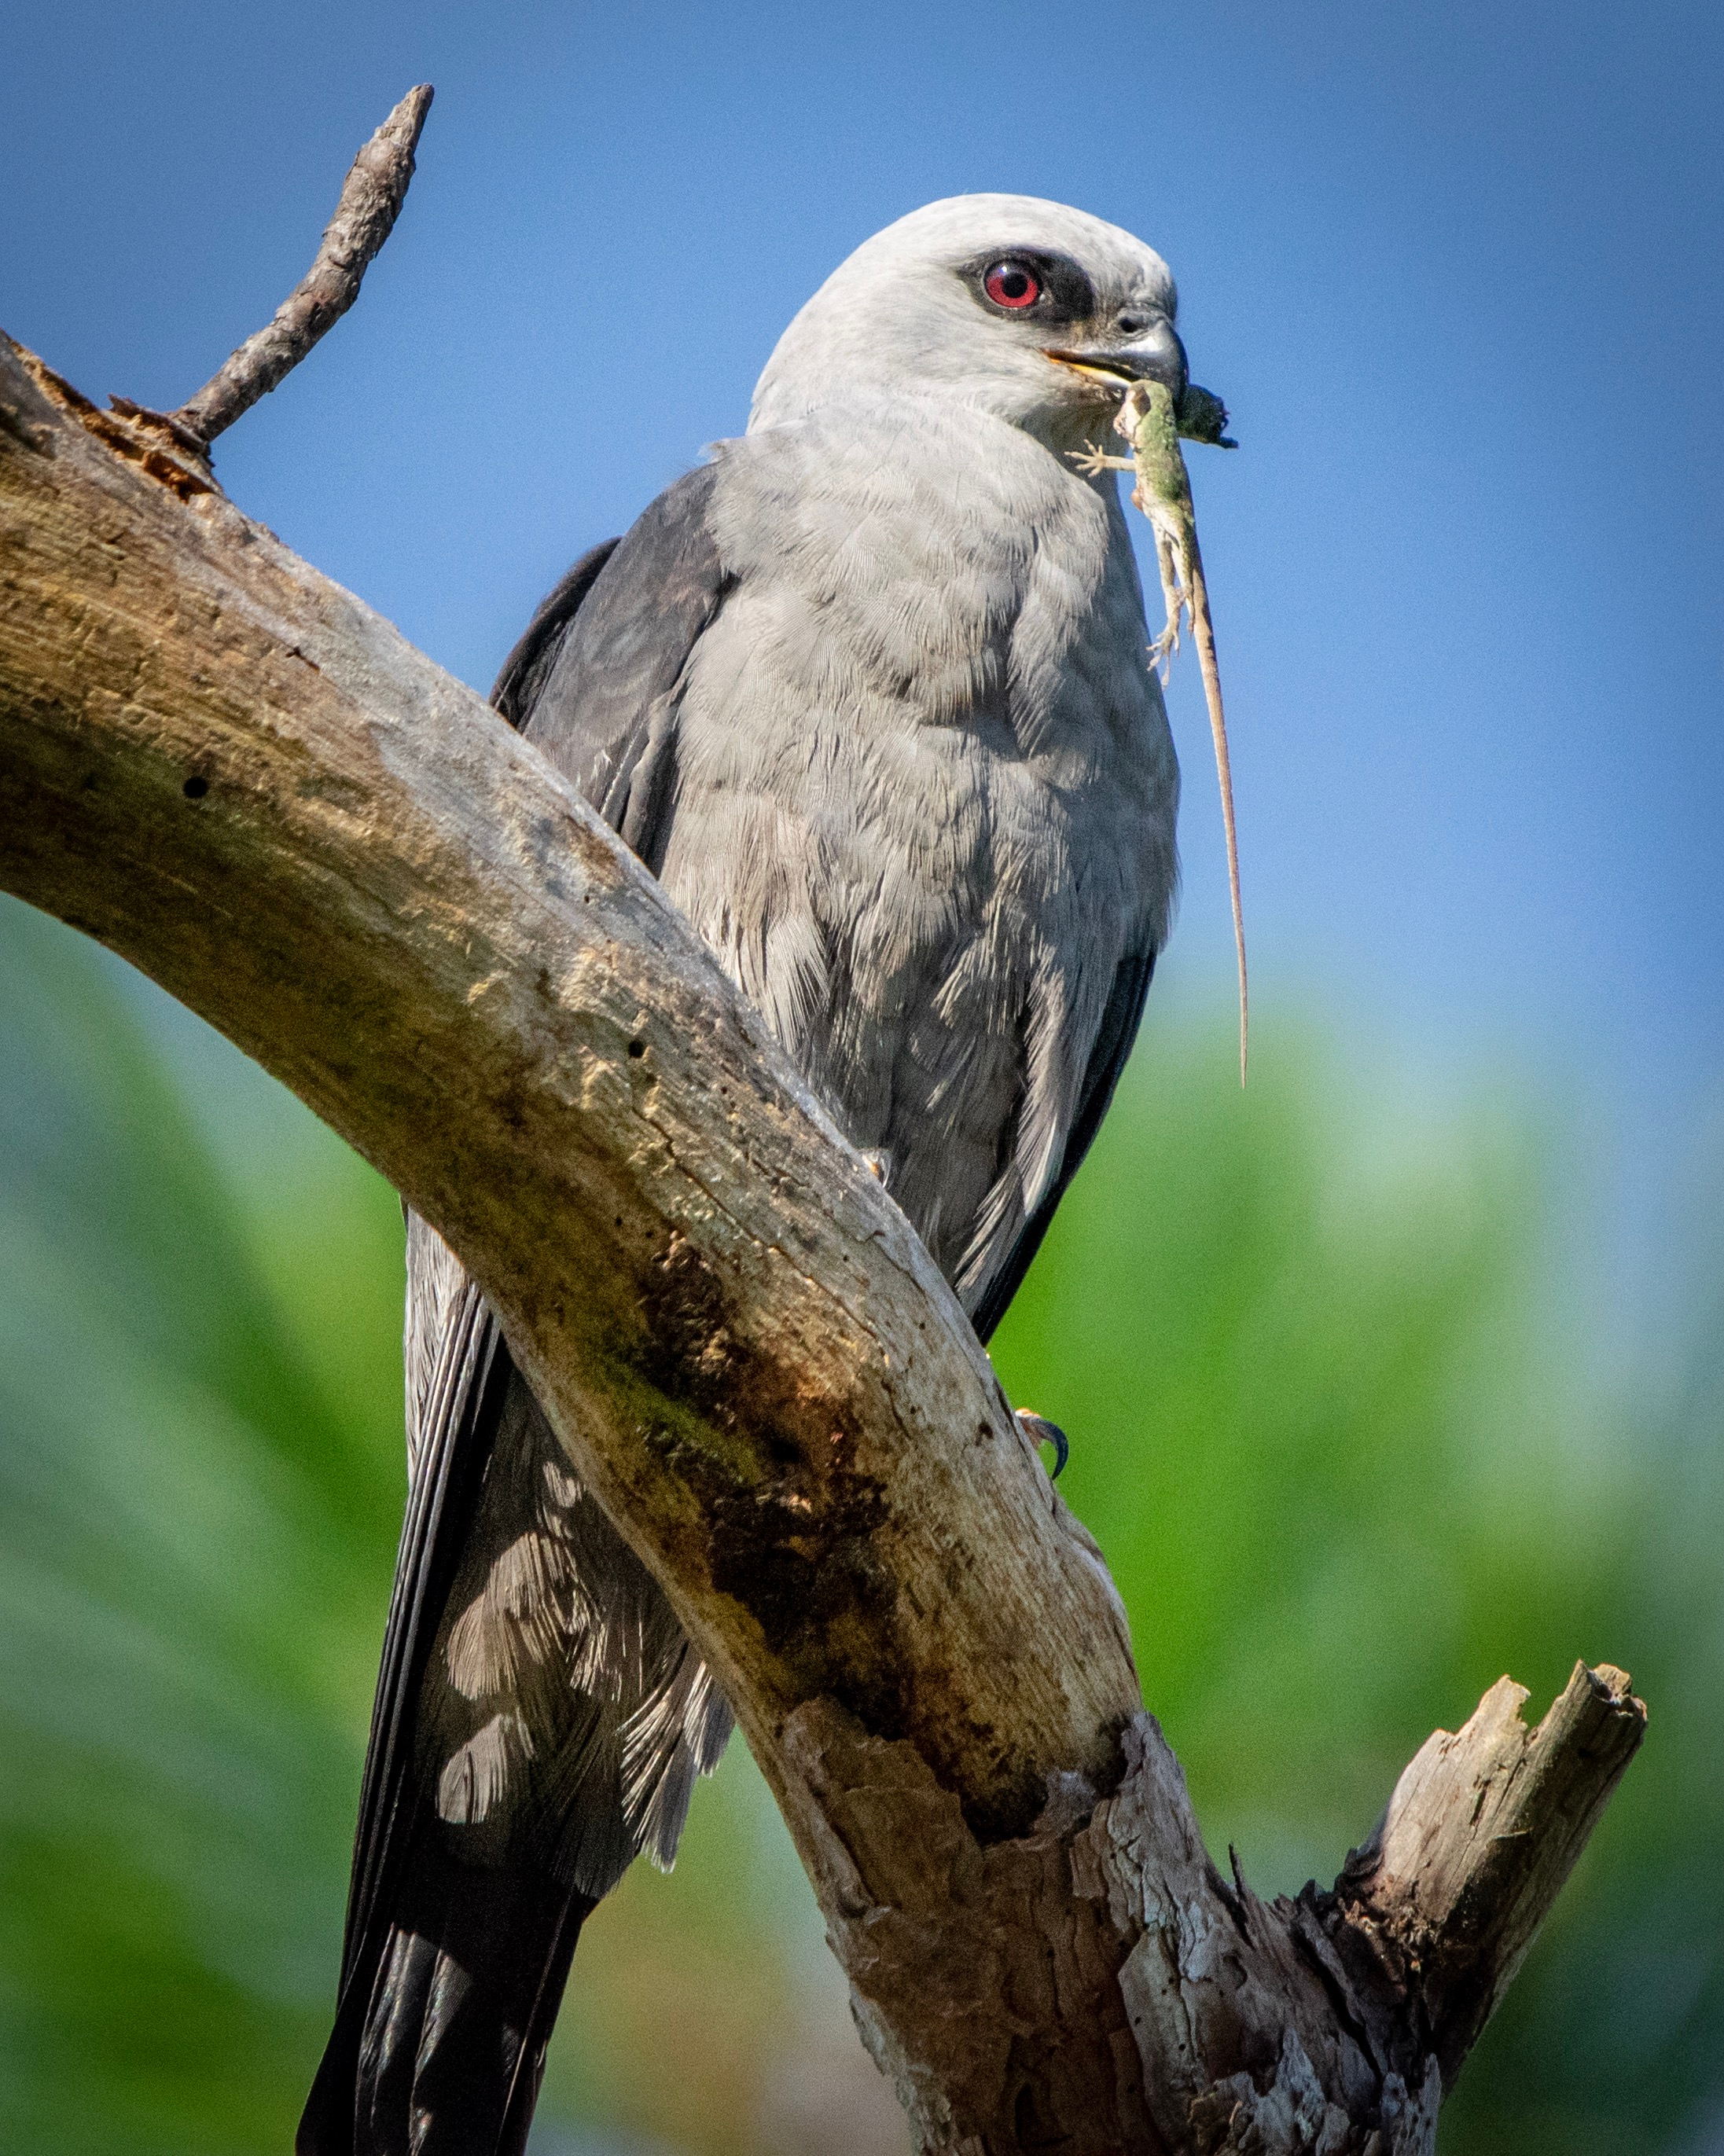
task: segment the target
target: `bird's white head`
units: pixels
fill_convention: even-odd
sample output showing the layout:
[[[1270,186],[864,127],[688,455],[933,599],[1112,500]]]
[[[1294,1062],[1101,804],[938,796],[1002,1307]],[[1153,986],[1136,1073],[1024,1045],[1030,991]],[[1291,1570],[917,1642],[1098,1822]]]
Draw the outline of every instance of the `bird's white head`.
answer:
[[[951,396],[1064,449],[1104,430],[1130,381],[1148,376],[1167,382],[1177,400],[1186,388],[1186,356],[1174,327],[1178,298],[1169,268],[1155,252],[1124,229],[1065,205],[1029,197],[983,192],[937,201],[901,218],[858,247],[802,308],[782,336],[755,388],[750,429],[786,423],[837,402],[873,406],[912,395]]]

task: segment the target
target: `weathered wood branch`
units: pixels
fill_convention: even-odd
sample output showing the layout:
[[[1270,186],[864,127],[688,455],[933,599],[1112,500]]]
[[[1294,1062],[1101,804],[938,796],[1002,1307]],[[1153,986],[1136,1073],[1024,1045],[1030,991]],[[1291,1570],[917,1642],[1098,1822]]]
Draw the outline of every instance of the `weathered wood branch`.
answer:
[[[389,1178],[472,1265],[524,1366],[618,1516],[667,1573],[739,1697],[774,1714],[825,1695],[917,1743],[984,1826],[1027,1822],[1048,1770],[1105,1768],[1137,1696],[1121,1609],[1099,1562],[1052,1491],[957,1306],[908,1226],[650,877],[564,781],[476,696],[160,453],[128,457],[109,419],[12,349],[0,361],[5,718],[0,721],[0,872],[8,887],[117,948],[282,1077]],[[983,1502],[998,1536],[965,1535]]]
[[[310,269],[265,326],[244,341],[206,384],[172,413],[156,412],[124,398],[113,398],[113,408],[134,428],[208,477],[208,445],[296,367],[357,299],[365,273],[394,228],[414,172],[414,153],[435,95],[429,84],[411,88],[356,155]]]
[[[1500,1686],[1459,1737],[1433,1738],[1404,1776],[1379,1832],[1329,1893],[1268,1905],[1210,1864],[1174,1759],[1140,1702],[1122,1610],[1094,1545],[1047,1484],[960,1310],[904,1222],[652,881],[538,754],[373,613],[250,522],[193,467],[100,413],[18,348],[0,342],[0,884],[117,949],[262,1061],[353,1142],[445,1234],[483,1285],[564,1443],[716,1666],[797,1839],[865,2030],[931,2151],[1215,2151],[1428,2152],[1438,2102],[1639,1740],[1644,1714],[1616,1671],[1582,1672],[1535,1733]]]
[[[1405,2003],[1413,2026],[1451,2082],[1515,1974],[1644,1732],[1644,1707],[1634,1697],[1627,1674],[1608,1665],[1592,1671],[1577,1663],[1567,1686],[1534,1732],[1519,1718],[1528,1692],[1506,1677],[1499,1681],[1459,1733],[1435,1732],[1402,1774],[1382,1820],[1362,1849],[1351,1855],[1333,1895],[1311,1902],[1351,1952],[1366,1946],[1377,1971]]]

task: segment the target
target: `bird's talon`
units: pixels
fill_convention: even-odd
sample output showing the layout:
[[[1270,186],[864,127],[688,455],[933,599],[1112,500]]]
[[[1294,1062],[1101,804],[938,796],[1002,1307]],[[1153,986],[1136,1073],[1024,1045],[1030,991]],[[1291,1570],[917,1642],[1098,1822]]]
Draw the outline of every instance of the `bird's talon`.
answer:
[[[1017,1410],[1017,1421],[1033,1445],[1050,1444],[1055,1448],[1056,1460],[1049,1480],[1057,1481],[1068,1462],[1070,1446],[1065,1432],[1057,1424],[1032,1410]]]

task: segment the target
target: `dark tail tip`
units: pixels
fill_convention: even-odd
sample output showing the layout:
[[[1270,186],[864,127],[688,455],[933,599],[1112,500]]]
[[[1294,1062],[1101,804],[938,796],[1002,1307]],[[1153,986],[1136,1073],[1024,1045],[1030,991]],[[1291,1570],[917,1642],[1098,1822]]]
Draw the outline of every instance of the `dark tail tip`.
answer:
[[[449,1856],[430,1823],[418,1833],[393,1910],[356,1961],[296,2140],[296,2156],[523,2156],[549,2040],[581,1926],[594,1905],[533,1866],[498,1870],[466,1865]]]

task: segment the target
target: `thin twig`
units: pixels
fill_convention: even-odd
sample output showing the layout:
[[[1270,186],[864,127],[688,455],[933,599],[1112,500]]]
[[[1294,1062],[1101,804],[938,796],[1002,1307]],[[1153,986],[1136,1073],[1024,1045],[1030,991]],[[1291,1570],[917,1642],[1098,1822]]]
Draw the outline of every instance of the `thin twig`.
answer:
[[[311,269],[266,326],[239,346],[208,383],[168,418],[169,427],[206,447],[296,366],[355,300],[366,270],[389,237],[403,204],[414,170],[414,151],[435,93],[429,84],[416,86],[399,102],[355,158]]]

